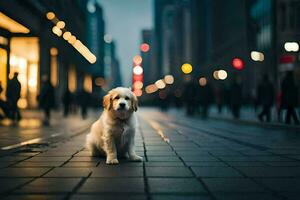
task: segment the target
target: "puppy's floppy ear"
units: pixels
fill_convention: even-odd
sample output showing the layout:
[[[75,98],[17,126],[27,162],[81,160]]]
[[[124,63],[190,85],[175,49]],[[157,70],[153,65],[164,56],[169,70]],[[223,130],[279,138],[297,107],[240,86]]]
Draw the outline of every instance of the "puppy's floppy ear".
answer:
[[[109,110],[110,110],[112,105],[111,104],[111,94],[108,94],[104,96],[103,99],[103,105],[104,109]]]
[[[138,100],[135,94],[133,92],[132,95],[132,99],[131,100],[133,112],[134,110],[136,113],[138,106]]]

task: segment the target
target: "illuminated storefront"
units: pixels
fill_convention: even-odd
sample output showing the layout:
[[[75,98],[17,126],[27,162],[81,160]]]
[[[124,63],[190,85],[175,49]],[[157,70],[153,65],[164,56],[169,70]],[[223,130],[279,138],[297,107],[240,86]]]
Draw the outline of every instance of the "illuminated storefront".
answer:
[[[0,28],[5,31],[10,33],[10,38],[5,37],[0,34],[0,76],[0,80],[3,88],[6,89],[7,84],[8,80],[12,78],[14,73],[17,72],[19,73],[18,79],[21,84],[21,97],[17,105],[21,108],[32,108],[37,107],[37,97],[39,86],[38,73],[39,75],[39,41],[38,37],[28,37],[27,35],[30,31],[29,29],[18,22],[12,19],[0,11]],[[5,99],[5,91],[1,94],[1,98]],[[14,36],[14,34],[19,34],[22,36]],[[6,48],[1,48],[2,45]]]
[[[19,74],[18,78],[21,84],[21,97],[18,103],[19,108],[36,107],[37,105],[37,96],[38,86],[39,58],[39,51],[38,38],[34,37],[17,37],[11,39],[10,52],[10,57],[9,61],[10,65],[10,69],[9,78],[13,77],[14,72],[18,72]]]

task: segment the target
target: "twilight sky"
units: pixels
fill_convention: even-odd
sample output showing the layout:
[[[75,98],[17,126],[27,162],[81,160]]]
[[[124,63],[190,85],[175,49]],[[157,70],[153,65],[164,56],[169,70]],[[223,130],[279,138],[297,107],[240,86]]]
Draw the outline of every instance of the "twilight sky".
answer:
[[[113,39],[116,43],[117,57],[119,58],[122,77],[124,86],[130,86],[131,82],[132,64],[132,60],[133,56],[139,53],[139,45],[141,42],[141,29],[149,29],[153,27],[153,15],[152,0],[96,0],[102,7],[104,12],[104,16],[106,32],[111,35]]]

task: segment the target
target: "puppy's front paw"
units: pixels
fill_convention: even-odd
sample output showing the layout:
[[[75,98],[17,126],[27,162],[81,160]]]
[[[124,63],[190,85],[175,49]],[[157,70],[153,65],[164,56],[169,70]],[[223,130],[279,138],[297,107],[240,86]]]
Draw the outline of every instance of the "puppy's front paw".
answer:
[[[143,158],[137,155],[133,155],[128,158],[132,161],[141,162],[143,161]]]
[[[119,163],[118,159],[106,159],[106,164],[112,165],[119,164]]]

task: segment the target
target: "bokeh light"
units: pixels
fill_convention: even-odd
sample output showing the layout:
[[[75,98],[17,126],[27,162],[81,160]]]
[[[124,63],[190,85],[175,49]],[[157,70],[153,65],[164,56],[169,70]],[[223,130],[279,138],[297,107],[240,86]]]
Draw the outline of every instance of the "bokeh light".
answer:
[[[219,80],[218,74],[218,70],[217,70],[213,72],[213,75],[214,79]]]
[[[162,79],[158,80],[155,82],[156,87],[160,89],[166,88],[165,87],[166,85]]]
[[[135,95],[139,97],[142,96],[142,92],[143,94],[142,90],[138,89],[133,91]]]
[[[140,66],[138,65],[133,68],[133,73],[136,75],[141,75],[143,72],[143,68]]]
[[[146,93],[150,94],[156,92],[158,89],[155,84],[150,84],[152,85],[148,85],[145,89]]]
[[[218,78],[221,80],[225,80],[227,77],[227,72],[224,70],[219,70],[218,73]]]
[[[146,43],[142,43],[140,46],[140,50],[145,53],[149,51],[150,50],[150,46]]]
[[[174,77],[171,75],[166,75],[164,78],[164,82],[167,84],[173,84],[174,82]]]
[[[205,86],[207,83],[207,79],[205,77],[201,77],[199,80],[200,87],[201,86]]]
[[[133,84],[133,88],[136,89],[142,89],[143,87],[143,82],[141,81],[135,81]]]
[[[47,19],[52,20],[55,18],[55,14],[52,12],[48,12],[46,15]]]
[[[56,25],[58,28],[63,29],[65,26],[65,22],[63,21],[58,21]]]
[[[182,72],[186,74],[188,74],[192,72],[193,68],[191,64],[187,63],[186,63],[182,65],[181,68]]]
[[[139,55],[137,55],[133,57],[133,61],[135,65],[140,65],[142,62],[142,57]]]
[[[69,31],[68,31],[64,33],[63,36],[63,37],[65,40],[69,40],[72,35]]]
[[[232,61],[232,65],[235,69],[240,70],[242,70],[244,67],[244,63],[242,59],[238,58],[234,58]]]
[[[252,60],[255,61],[264,61],[264,54],[261,52],[255,51],[251,51],[251,54],[250,55]]]

